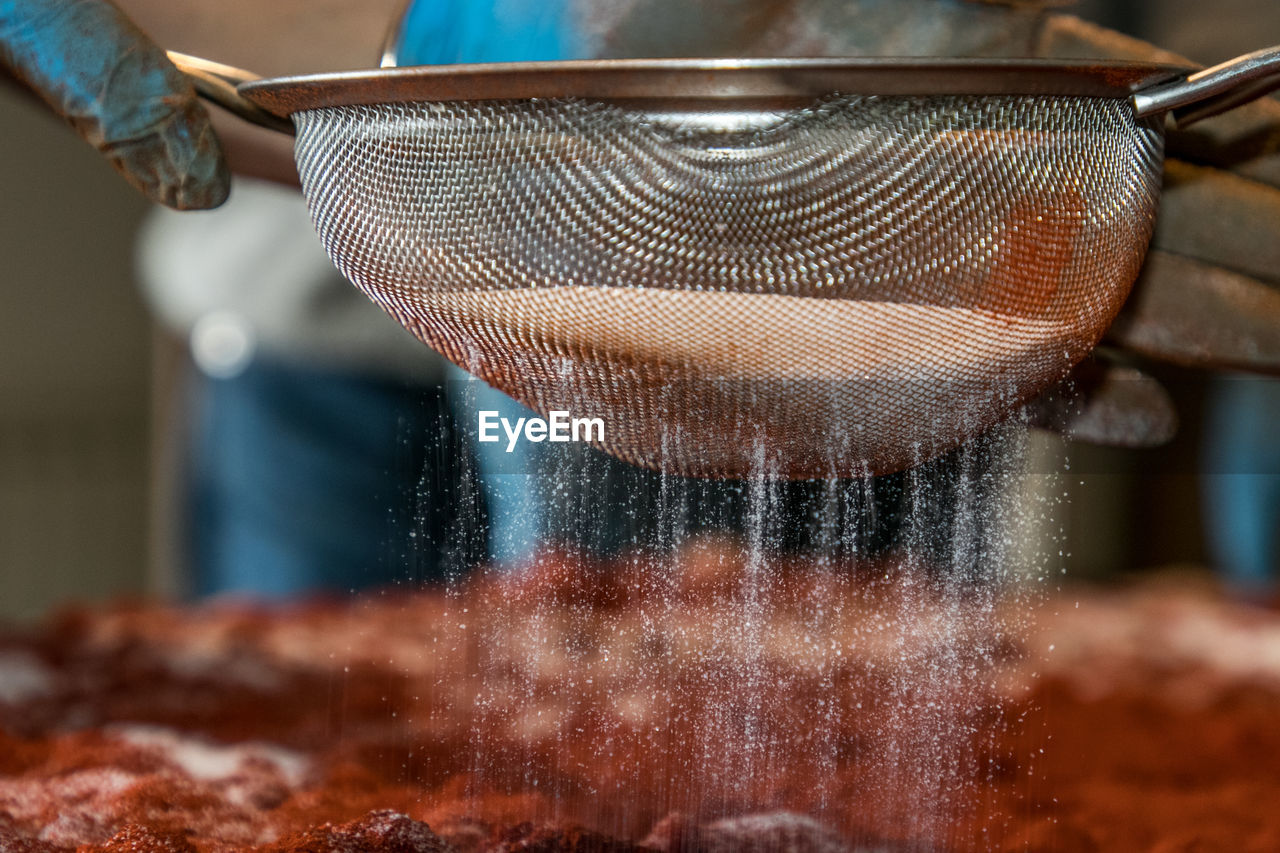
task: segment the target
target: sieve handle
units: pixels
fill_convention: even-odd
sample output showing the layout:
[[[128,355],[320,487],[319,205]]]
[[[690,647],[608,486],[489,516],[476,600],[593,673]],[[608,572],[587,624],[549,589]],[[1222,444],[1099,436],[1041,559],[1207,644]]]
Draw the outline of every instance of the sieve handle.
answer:
[[[1252,101],[1280,88],[1280,46],[1257,51],[1189,75],[1185,78],[1137,92],[1131,97],[1135,112],[1140,117],[1171,113],[1176,126],[1183,127]]]
[[[170,50],[166,55],[190,80],[199,95],[246,121],[268,129],[292,135],[296,132],[292,121],[269,112],[244,98],[238,92],[238,85],[260,79],[257,75],[239,68]]]

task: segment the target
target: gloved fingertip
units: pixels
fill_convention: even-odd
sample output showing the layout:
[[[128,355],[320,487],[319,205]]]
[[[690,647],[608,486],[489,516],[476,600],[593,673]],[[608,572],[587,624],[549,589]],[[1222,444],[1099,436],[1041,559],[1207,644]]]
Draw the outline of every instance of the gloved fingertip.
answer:
[[[231,174],[215,134],[211,126],[206,125],[197,144],[192,160],[185,166],[178,169],[174,180],[168,184],[169,190],[159,201],[167,206],[180,210],[200,210],[216,208],[225,202],[230,192]],[[173,162],[180,162],[172,151]]]
[[[198,210],[216,208],[227,199],[230,189],[230,172],[207,114],[193,98],[147,136],[111,144],[106,152],[116,169],[132,184],[152,200],[178,210]]]

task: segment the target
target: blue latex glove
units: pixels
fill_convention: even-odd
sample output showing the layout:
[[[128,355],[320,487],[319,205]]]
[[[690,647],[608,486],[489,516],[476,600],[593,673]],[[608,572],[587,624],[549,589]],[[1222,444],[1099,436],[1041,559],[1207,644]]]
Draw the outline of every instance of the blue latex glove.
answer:
[[[108,0],[0,0],[0,64],[27,84],[89,142],[134,186],[151,199],[178,209],[213,208],[226,199],[230,176],[209,118],[188,80],[145,35]]]

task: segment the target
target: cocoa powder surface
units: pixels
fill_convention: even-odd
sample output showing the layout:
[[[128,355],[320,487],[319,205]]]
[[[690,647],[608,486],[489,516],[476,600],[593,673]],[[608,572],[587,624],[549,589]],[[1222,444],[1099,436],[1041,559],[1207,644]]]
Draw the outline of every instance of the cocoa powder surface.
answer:
[[[1039,601],[1034,629],[1025,620],[1026,599],[1008,602],[1010,628],[948,639],[984,651],[983,690],[964,684],[965,724],[941,745],[955,763],[944,822],[921,823],[909,778],[886,779],[885,748],[898,748],[902,767],[928,762],[899,731],[919,705],[893,665],[942,653],[904,627],[881,648],[860,634],[859,653],[835,665],[800,641],[804,629],[839,633],[900,611],[891,600],[904,579],[875,571],[834,572],[787,566],[764,611],[774,632],[748,675],[770,713],[757,721],[762,762],[703,753],[708,726],[736,732],[719,714],[744,673],[733,657],[744,650],[718,638],[745,588],[732,552],[704,543],[689,553],[674,586],[663,587],[641,567],[600,566],[553,554],[520,578],[476,582],[461,590],[392,593],[273,609],[228,603],[189,608],[125,606],[67,614],[0,642],[0,777],[0,851],[53,851],[640,850],[1277,850],[1280,842],[1280,616],[1223,601],[1206,586],[1166,580],[1120,589],[1067,589]],[[834,738],[825,752],[804,741],[821,704],[836,695]],[[839,618],[807,613],[823,602],[842,602]],[[926,595],[912,599],[921,625],[933,618]]]

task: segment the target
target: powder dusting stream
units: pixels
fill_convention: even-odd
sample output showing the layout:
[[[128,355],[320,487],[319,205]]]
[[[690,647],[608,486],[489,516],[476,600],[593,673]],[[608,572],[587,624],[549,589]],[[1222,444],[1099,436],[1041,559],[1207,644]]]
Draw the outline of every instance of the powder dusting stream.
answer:
[[[1001,599],[1024,594],[1014,580],[1019,502],[1003,486],[1020,464],[1019,441],[999,423],[1065,375],[1093,348],[1124,302],[1152,235],[1164,141],[1163,118],[1136,118],[1126,96],[937,94],[932,70],[901,94],[866,94],[860,85],[779,112],[754,106],[777,93],[740,90],[717,112],[701,100],[561,97],[317,107],[296,112],[298,172],[323,245],[344,275],[429,347],[545,417],[558,410],[606,421],[602,450],[666,475],[623,475],[587,452],[535,473],[547,510],[542,557],[518,574],[493,569],[454,583],[429,653],[438,688],[424,700],[424,751],[408,781],[439,789],[441,810],[465,792],[469,810],[493,822],[572,821],[661,849],[702,849],[701,832],[728,849],[772,819],[779,849],[848,844],[874,849],[985,848],[1003,817],[970,800],[978,777],[996,786],[1026,779],[1026,766],[1001,745],[1001,657],[1012,647]],[[643,34],[710,35],[624,0],[587,16],[588,55],[683,55],[676,42],[649,42]],[[870,479],[912,461],[923,462],[904,478]],[[925,460],[981,433],[942,461]],[[674,476],[736,477],[736,485]],[[727,14],[714,35],[733,39]]]
[[[414,758],[406,781],[439,792],[440,819],[456,818],[459,798],[492,825],[569,821],[662,850],[741,849],[748,835],[779,849],[990,849],[1003,818],[973,792],[1027,784],[1027,768],[1001,719],[1002,657],[1017,646],[1002,601],[1025,593],[1015,581],[1020,503],[1005,486],[1021,463],[1019,440],[999,423],[1063,376],[1093,348],[1126,297],[1150,238],[1160,183],[1163,120],[1135,118],[1126,97],[934,94],[932,82],[922,94],[832,94],[783,113],[735,107],[713,116],[572,97],[323,107],[296,112],[298,173],[325,248],[346,277],[431,348],[545,417],[558,409],[608,424],[600,448],[662,474],[624,474],[587,451],[536,471],[545,549],[532,566],[457,578],[428,653],[438,689],[422,700],[424,758]],[[639,32],[648,10],[642,3],[595,16],[588,33]],[[487,486],[531,473],[483,474]],[[915,460],[912,474],[872,480]],[[940,461],[926,459],[982,433]]]
[[[435,821],[473,818],[495,824],[573,825],[661,849],[741,849],[803,850],[998,849],[1003,816],[976,796],[994,784],[1027,787],[1027,755],[1007,756],[1016,726],[1002,717],[1002,668],[1010,664],[1034,594],[1013,546],[1029,513],[1012,492],[1025,459],[1025,431],[1005,426],[893,480],[831,478],[797,485],[778,478],[763,441],[755,445],[752,477],[734,485],[652,474],[618,488],[602,487],[603,456],[594,451],[567,454],[540,478],[554,505],[539,558],[523,571],[488,569],[449,582],[449,610],[428,653],[438,676],[436,693],[422,697],[424,722],[468,720],[467,730],[443,733],[451,754],[408,767],[406,782],[438,791],[423,805],[438,808]],[[561,543],[622,519],[622,545],[603,554]],[[740,519],[732,533],[717,523],[732,515]]]

